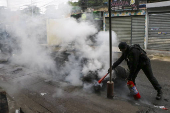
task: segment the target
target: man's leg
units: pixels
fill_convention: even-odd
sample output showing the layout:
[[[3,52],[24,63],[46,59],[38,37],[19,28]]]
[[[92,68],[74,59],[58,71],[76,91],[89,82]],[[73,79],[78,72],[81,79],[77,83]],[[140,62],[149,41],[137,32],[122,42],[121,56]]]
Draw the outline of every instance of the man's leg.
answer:
[[[137,76],[137,75],[139,72],[141,68],[138,66],[133,76],[132,75],[132,80],[136,86],[135,80]]]
[[[161,87],[156,78],[154,77],[151,66],[150,61],[148,61],[146,65],[142,67],[142,69],[145,74],[155,89],[155,91],[156,89],[158,93],[156,99],[159,99],[157,100],[161,99],[162,96],[162,92]]]

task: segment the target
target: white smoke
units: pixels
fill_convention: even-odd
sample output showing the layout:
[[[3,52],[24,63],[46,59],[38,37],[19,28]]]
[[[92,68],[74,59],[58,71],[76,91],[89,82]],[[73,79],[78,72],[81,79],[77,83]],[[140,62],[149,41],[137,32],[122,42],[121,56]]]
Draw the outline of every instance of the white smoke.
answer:
[[[74,42],[74,47],[75,52],[70,55],[68,61],[63,68],[64,72],[68,74],[68,75],[65,80],[77,86],[82,84],[81,77],[87,75],[89,71],[97,71],[101,74],[99,75],[102,76],[106,74],[109,67],[109,32],[107,31],[102,31],[98,32],[96,26],[93,24],[89,22],[85,21],[77,22],[77,20],[73,18],[67,18],[63,19],[57,19],[56,22],[57,24],[53,26],[55,28],[51,31],[53,35],[56,35],[56,37],[60,37],[61,42],[60,47],[61,45],[61,50],[69,50],[71,47],[68,45]],[[112,40],[113,44],[112,45],[116,46],[117,42],[117,38],[115,32],[112,32]],[[90,36],[94,36],[95,35],[96,45],[98,46],[91,46],[92,42],[89,38]],[[82,60],[83,62],[84,58],[88,59],[88,61],[82,65]]]
[[[61,47],[63,47],[65,49],[69,49],[68,43],[70,43],[74,41],[74,47],[76,51],[76,53],[70,55],[72,56],[69,57],[69,61],[64,68],[70,72],[66,78],[66,81],[68,81],[72,83],[74,85],[81,85],[82,83],[81,79],[80,78],[87,75],[89,71],[97,71],[101,74],[99,75],[102,76],[106,74],[109,67],[109,32],[105,32],[103,31],[99,32],[96,36],[97,46],[93,47],[89,45],[89,36],[94,35],[97,33],[97,30],[94,25],[89,24],[91,23],[85,22],[84,21],[79,23],[74,19],[70,18],[66,20],[68,21],[61,20],[63,21],[58,22],[63,25],[59,30],[56,30],[56,32],[57,36],[62,37],[62,42]],[[113,45],[116,45],[117,43],[116,35],[113,31],[112,33]],[[84,58],[88,59],[88,60],[85,64],[81,65]],[[67,33],[64,32],[68,31],[67,32]],[[73,28],[74,25],[74,30]]]
[[[64,96],[64,94],[63,96],[64,92],[63,89],[59,88],[57,90],[56,88],[56,93],[55,93],[51,96],[56,97],[60,97],[60,98]]]
[[[46,69],[54,72],[61,72],[66,75],[65,80],[69,82],[73,85],[82,85],[81,77],[86,76],[89,71],[97,71],[100,77],[106,74],[109,67],[109,32],[101,31],[99,33],[95,25],[87,21],[83,21],[79,22],[75,19],[69,17],[68,12],[71,11],[71,7],[67,4],[60,1],[58,2],[59,7],[56,9],[56,13],[52,13],[52,15],[49,11],[44,19],[40,16],[29,16],[22,13],[17,12],[17,18],[14,22],[10,19],[5,21],[10,24],[12,29],[8,31],[17,39],[16,44],[12,44],[18,49],[13,48],[14,50],[14,54],[12,58],[11,57],[11,62],[22,65],[28,66],[33,69],[38,69],[42,70]],[[54,25],[51,31],[53,34],[60,38],[61,42],[60,47],[61,47],[60,51],[65,50],[69,50],[70,48],[69,44],[74,42],[74,48],[75,52],[74,52],[69,56],[68,60],[63,67],[62,70],[56,69],[54,60],[51,57],[48,51],[43,48],[49,48],[40,44],[40,40],[43,40],[42,37],[48,38],[45,36],[46,28],[46,18],[55,18],[58,24]],[[116,34],[112,31],[112,38],[113,46],[117,46],[117,39]],[[94,43],[90,40],[90,36],[95,36],[96,45],[91,45]],[[84,59],[88,59],[86,63],[82,63]],[[56,74],[55,76],[56,78],[61,75]],[[6,15],[9,19],[12,16]],[[59,4],[64,4],[60,6]]]
[[[47,53],[42,47],[43,46],[39,44],[39,39],[41,35],[40,35],[43,31],[43,29],[39,27],[43,24],[42,22],[44,21],[40,21],[39,18],[34,18],[30,20],[29,21],[26,25],[19,26],[18,23],[14,24],[13,27],[13,36],[17,37],[17,40],[19,40],[19,43],[17,43],[21,51],[12,57],[12,62],[15,63],[22,65],[26,65],[34,69],[41,69],[48,68],[46,69],[54,68],[54,63]]]

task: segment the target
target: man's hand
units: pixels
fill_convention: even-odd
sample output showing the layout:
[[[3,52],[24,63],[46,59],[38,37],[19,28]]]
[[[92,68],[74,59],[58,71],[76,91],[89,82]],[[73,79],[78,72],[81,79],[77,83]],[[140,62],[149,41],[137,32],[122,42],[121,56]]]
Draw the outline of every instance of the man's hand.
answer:
[[[128,77],[124,80],[131,81],[132,81],[132,78]]]
[[[110,67],[108,70],[108,73],[110,73]],[[113,66],[112,65],[112,70],[114,70]]]
[[[110,73],[110,67],[108,70],[108,73]]]

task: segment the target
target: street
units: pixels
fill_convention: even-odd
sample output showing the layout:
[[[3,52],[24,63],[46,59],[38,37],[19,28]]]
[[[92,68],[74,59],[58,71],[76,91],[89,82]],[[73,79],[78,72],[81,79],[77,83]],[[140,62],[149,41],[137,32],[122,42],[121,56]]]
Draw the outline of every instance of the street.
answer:
[[[166,0],[88,0],[1,0],[0,3],[0,113],[34,113],[170,113],[170,61],[170,1]],[[133,85],[128,85],[127,80],[134,79],[130,75],[134,76],[141,64],[142,68],[150,79],[150,82],[142,70],[138,74],[136,80],[136,89]],[[152,67],[153,74],[156,78],[162,87],[163,95],[162,100],[155,100],[161,98],[161,91],[159,86],[153,76],[150,70],[150,66],[146,65],[148,60],[145,54],[150,58]],[[128,87],[130,87],[141,99],[135,100]],[[114,82],[114,87],[107,87],[107,81]],[[155,90],[152,84],[156,84],[159,93]],[[111,92],[112,99],[107,98],[109,94],[106,92]],[[130,74],[127,65],[125,59],[131,68]],[[102,82],[97,81],[106,76]],[[113,71],[107,71],[112,67]],[[112,89],[115,96],[112,96]],[[124,54],[120,57],[122,51]]]
[[[14,113],[15,110],[21,108],[24,113],[84,113],[88,112],[91,113],[151,113],[167,113],[170,111],[162,109],[156,107],[163,106],[170,109],[170,101],[169,103],[170,95],[170,90],[169,92],[170,82],[169,84],[170,77],[168,73],[170,73],[169,67],[170,63],[169,61],[162,61],[156,60],[151,60],[154,75],[157,78],[163,89],[163,96],[162,100],[156,100],[155,98],[157,93],[152,86],[142,71],[140,71],[136,80],[136,86],[138,90],[141,95],[141,100],[136,100],[131,96],[129,95],[129,91],[127,87],[121,89],[115,86],[114,97],[113,99],[107,99],[107,90],[102,90],[100,94],[93,91],[90,85],[78,86],[73,86],[67,82],[63,81],[58,81],[52,78],[54,76],[44,74],[43,72],[38,72],[23,66],[18,65],[9,63],[0,63],[0,87],[4,89],[7,93],[8,102],[9,106],[10,113]],[[120,65],[126,67],[125,62]]]

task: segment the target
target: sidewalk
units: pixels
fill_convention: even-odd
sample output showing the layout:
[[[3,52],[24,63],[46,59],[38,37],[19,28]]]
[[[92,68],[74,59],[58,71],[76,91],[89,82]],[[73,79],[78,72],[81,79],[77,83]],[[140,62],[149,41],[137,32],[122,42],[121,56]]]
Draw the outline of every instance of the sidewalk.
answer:
[[[165,51],[151,50],[146,50],[148,56],[151,60],[155,60],[166,61],[170,61],[170,51]]]
[[[146,51],[148,55],[157,55],[170,57],[170,51],[165,51],[151,50],[144,50]]]

